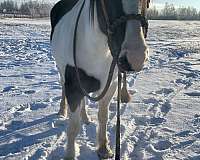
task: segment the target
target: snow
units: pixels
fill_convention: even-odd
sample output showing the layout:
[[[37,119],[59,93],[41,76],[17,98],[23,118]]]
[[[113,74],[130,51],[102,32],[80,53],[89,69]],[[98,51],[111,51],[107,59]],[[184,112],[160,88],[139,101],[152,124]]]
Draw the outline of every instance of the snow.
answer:
[[[190,21],[150,21],[149,35],[147,42],[150,48],[150,58],[143,71],[136,74],[129,75],[128,80],[128,87],[132,97],[131,103],[122,105],[121,110],[121,151],[122,159],[153,160],[158,160],[187,159],[196,160],[200,159],[200,67],[200,22]],[[0,20],[0,101],[0,159],[5,160],[46,160],[55,160],[64,158],[66,144],[67,142],[65,134],[68,120],[57,117],[61,95],[61,89],[57,70],[51,52],[49,40],[50,30],[49,20],[9,19]],[[83,124],[79,136],[77,137],[76,158],[81,160],[98,159],[96,152],[96,141],[97,113],[98,109],[96,104],[88,101],[88,113],[92,121],[89,125]],[[114,98],[109,109],[108,134],[113,151],[115,146],[116,98]]]

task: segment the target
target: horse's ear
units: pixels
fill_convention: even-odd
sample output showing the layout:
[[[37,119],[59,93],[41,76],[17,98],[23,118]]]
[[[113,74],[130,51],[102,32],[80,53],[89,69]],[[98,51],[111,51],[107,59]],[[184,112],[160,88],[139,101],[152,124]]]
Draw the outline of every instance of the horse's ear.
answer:
[[[147,8],[149,8],[150,4],[150,0],[147,0]]]

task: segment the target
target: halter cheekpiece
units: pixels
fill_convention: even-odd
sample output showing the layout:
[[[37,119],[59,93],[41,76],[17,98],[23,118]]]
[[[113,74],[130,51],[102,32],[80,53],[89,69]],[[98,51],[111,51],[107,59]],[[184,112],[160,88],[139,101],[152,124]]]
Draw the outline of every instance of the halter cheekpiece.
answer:
[[[144,33],[144,38],[147,38],[148,26],[149,26],[147,18],[146,19],[145,15],[139,14],[127,14],[120,17],[116,19],[115,19],[113,23],[110,23],[110,22],[107,10],[106,9],[105,0],[101,0],[101,4],[103,12],[104,17],[106,22],[107,27],[107,31],[108,39],[113,33],[114,35],[114,32],[115,28],[116,28],[122,24],[125,23],[130,20],[137,20],[141,22],[141,25],[143,29]],[[149,8],[149,6],[150,0],[147,0],[147,8]]]

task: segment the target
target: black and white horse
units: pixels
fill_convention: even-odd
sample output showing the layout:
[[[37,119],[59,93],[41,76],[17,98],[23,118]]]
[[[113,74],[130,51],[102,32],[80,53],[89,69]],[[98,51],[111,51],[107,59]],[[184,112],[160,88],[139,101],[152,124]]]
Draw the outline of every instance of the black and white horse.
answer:
[[[105,3],[103,7],[100,0],[62,0],[55,5],[51,12],[51,18],[52,30],[51,39],[52,49],[60,75],[62,87],[62,99],[59,114],[65,116],[67,115],[67,105],[68,107],[69,125],[67,131],[68,140],[66,158],[69,159],[73,159],[75,155],[75,140],[80,128],[80,117],[84,121],[88,122],[87,112],[85,112],[84,95],[80,88],[79,84],[77,80],[73,55],[73,44],[74,30],[77,18],[82,8],[77,28],[76,55],[76,59],[82,84],[88,93],[100,93],[106,84],[110,66],[112,62],[113,58],[110,51],[111,47],[108,41],[107,30],[108,30],[104,13],[106,9],[110,23],[112,23],[117,19],[125,15],[139,14],[141,10],[147,7],[149,0],[101,0]],[[130,70],[138,72],[143,68],[144,64],[148,57],[147,46],[145,42],[143,30],[140,19],[128,19],[127,21],[118,25],[113,31],[112,38],[112,42],[119,52],[119,60],[120,62],[114,71],[114,75],[109,89],[104,98],[99,101],[99,108],[98,117],[99,123],[97,139],[98,137],[98,146],[97,151],[99,156],[103,158],[108,158],[113,156],[112,151],[108,145],[107,132],[106,134],[108,115],[108,107],[117,87],[117,76],[118,68],[125,71]]]

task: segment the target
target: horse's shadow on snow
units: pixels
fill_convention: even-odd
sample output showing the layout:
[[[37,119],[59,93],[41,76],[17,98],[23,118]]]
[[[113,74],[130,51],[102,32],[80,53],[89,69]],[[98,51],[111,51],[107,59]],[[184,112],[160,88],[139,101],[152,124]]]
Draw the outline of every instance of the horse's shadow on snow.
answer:
[[[38,132],[35,134],[31,134],[31,130],[39,128],[41,124],[49,124],[56,118],[56,114],[52,114],[52,115],[47,116],[40,119],[35,120],[31,122],[27,122],[23,123],[20,125],[18,123],[12,123],[6,127],[9,129],[5,132],[0,133],[0,156],[5,156],[9,154],[12,154],[20,152],[24,150],[24,148],[41,143],[43,138],[44,139],[55,135],[61,134],[63,130],[61,127],[57,128],[48,127],[48,130],[42,131],[38,133]],[[16,127],[15,124],[19,125],[16,129]],[[11,143],[7,143],[10,142],[11,140]],[[14,137],[14,141],[13,139]]]

